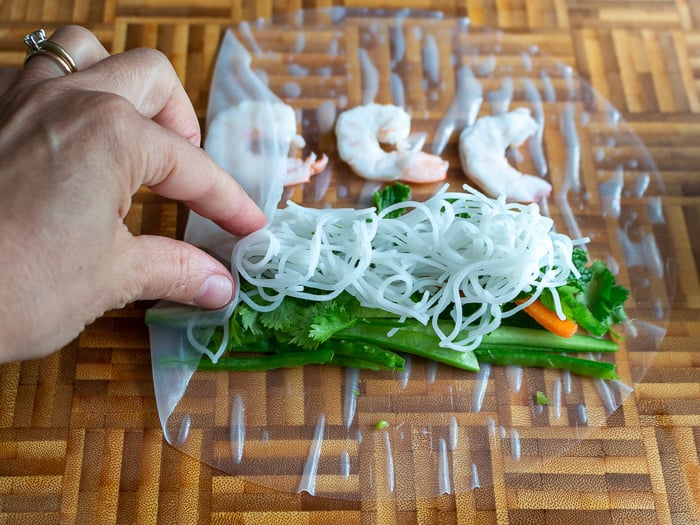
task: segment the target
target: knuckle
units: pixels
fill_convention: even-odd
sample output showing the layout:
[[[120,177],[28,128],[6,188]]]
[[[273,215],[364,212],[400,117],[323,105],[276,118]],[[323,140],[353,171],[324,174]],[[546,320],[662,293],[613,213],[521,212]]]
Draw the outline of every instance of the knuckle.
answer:
[[[161,252],[160,260],[151,261],[153,267],[145,271],[140,271],[140,291],[139,296],[149,296],[153,298],[170,299],[180,301],[190,301],[196,293],[191,291],[191,279],[193,275],[193,268],[191,254],[187,248],[178,243]]]
[[[103,92],[92,92],[87,95],[91,102],[92,116],[103,131],[108,134],[113,134],[110,139],[123,140],[129,136],[129,129],[133,130],[138,129],[135,125],[136,112],[132,103],[125,98],[115,94]]]
[[[111,93],[98,91],[94,91],[87,94],[92,100],[93,106],[100,113],[105,114],[110,117],[114,117],[116,115],[121,115],[129,113],[134,109],[132,104],[128,100],[121,96]]]
[[[101,148],[112,161],[116,160],[117,152],[128,148],[132,155],[138,155],[139,149],[129,148],[133,136],[139,128],[137,120],[138,116],[132,104],[126,99],[118,95],[102,92],[83,92],[81,100],[83,104],[82,129],[85,142],[92,143],[94,148]]]
[[[147,66],[158,71],[168,70],[172,70],[172,64],[166,55],[162,52],[156,49],[150,48],[136,48],[130,51],[132,53],[142,62]]]
[[[170,297],[188,298],[189,293],[190,283],[193,273],[191,253],[179,243],[173,253],[173,263],[175,267],[173,273],[173,279],[170,285]]]
[[[78,25],[74,24],[71,24],[60,27],[56,32],[56,34],[60,34],[66,36],[75,37],[81,40],[87,39],[91,40],[96,38],[90,30],[85,27]]]

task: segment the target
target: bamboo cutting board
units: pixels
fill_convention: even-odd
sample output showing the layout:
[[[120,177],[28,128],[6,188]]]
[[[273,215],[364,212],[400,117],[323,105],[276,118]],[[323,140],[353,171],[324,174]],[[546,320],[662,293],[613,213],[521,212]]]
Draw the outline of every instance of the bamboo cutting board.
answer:
[[[662,203],[678,265],[679,283],[665,341],[644,381],[599,431],[581,441],[562,458],[535,473],[506,472],[494,485],[466,493],[383,502],[334,500],[277,492],[219,472],[165,444],[153,396],[148,335],[142,320],[147,304],[136,304],[101,317],[65,349],[43,360],[0,366],[0,523],[602,523],[700,524],[700,367],[700,285],[697,272],[700,211],[700,177],[697,172],[700,131],[698,80],[700,73],[700,1],[632,1],[464,1],[411,2],[410,7],[443,10],[447,15],[469,16],[472,24],[512,31],[580,73],[617,109],[646,144],[668,189]],[[24,56],[23,35],[36,28],[76,23],[90,27],[112,53],[140,46],[156,47],[168,55],[203,121],[214,60],[223,29],[239,22],[309,8],[336,6],[356,7],[356,2],[209,2],[204,6],[196,1],[24,2],[0,1],[0,65],[20,65]],[[184,208],[141,190],[126,221],[132,232],[181,237],[186,216]],[[393,2],[369,2],[366,7],[406,7]]]

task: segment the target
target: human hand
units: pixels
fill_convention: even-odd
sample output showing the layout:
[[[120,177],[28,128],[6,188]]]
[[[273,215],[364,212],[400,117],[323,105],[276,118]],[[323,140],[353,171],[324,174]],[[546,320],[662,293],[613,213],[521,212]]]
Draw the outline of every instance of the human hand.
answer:
[[[50,56],[34,56],[22,70],[0,69],[0,268],[3,274],[0,289],[0,362],[44,356],[68,343],[88,324],[109,309],[118,308],[134,300],[160,298],[212,308],[226,306],[233,294],[233,281],[226,267],[188,243],[158,236],[132,235],[123,222],[134,194],[142,184],[165,197],[185,202],[190,208],[234,234],[245,235],[263,226],[266,218],[244,191],[200,149],[200,130],[194,110],[169,61],[157,51],[137,49],[111,57],[89,30],[73,26],[61,28],[50,38],[71,53],[79,71],[68,76]]]

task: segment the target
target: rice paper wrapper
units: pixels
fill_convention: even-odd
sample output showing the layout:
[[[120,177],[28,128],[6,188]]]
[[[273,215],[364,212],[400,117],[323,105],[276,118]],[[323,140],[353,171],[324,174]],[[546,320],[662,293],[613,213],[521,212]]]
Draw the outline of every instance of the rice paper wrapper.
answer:
[[[437,152],[449,147],[457,159],[453,132],[475,119],[483,100],[489,100],[494,114],[512,105],[529,107],[548,130],[528,145],[528,157],[539,173],[559,173],[550,205],[559,228],[575,237],[592,233],[595,254],[615,264],[633,292],[629,311],[636,317],[624,328],[625,338],[615,359],[624,380],[606,381],[578,377],[568,372],[483,365],[479,373],[463,372],[407,355],[405,369],[391,374],[328,366],[258,372],[196,372],[208,334],[227,320],[232,307],[214,313],[162,302],[148,313],[152,317],[165,316],[167,323],[150,323],[153,375],[158,411],[166,440],[178,449],[218,469],[275,490],[347,499],[395,499],[402,501],[467,492],[481,486],[487,496],[503,484],[503,468],[529,475],[604,425],[642,378],[662,342],[675,287],[675,261],[661,206],[665,191],[649,153],[616,111],[567,66],[543,56],[532,46],[502,33],[474,29],[464,20],[405,10],[394,13],[335,9],[307,12],[276,22],[257,21],[253,28],[242,25],[224,36],[215,68],[208,107],[205,150],[252,195],[271,220],[282,196],[290,146],[295,131],[284,126],[278,97],[267,86],[266,75],[274,76],[290,56],[319,75],[331,73],[343,79],[339,89],[335,82],[299,82],[304,94],[329,112],[304,111],[304,133],[314,148],[313,128],[329,131],[337,113],[352,105],[375,101],[380,80],[390,87],[396,104],[408,108],[402,84],[422,85],[437,97],[425,97],[430,110],[411,113],[417,129],[435,129],[426,142]],[[206,219],[191,212],[184,238],[228,262],[237,239]],[[321,205],[361,207],[377,185],[349,179],[349,168],[331,159],[334,193],[332,200]],[[447,83],[434,84],[430,70],[417,71],[414,59],[449,49],[458,60],[431,60]],[[361,86],[362,92],[345,101],[345,85]],[[552,403],[546,406],[533,401],[536,390],[547,395]],[[463,183],[459,170],[450,170],[451,183]],[[309,184],[308,198],[320,200]]]
[[[265,78],[251,69],[251,56],[229,29],[221,44],[213,76],[207,116],[207,129],[204,148],[222,168],[235,178],[270,219],[282,197],[288,154],[297,128],[289,126],[290,119],[280,118],[280,112],[291,111],[266,85]],[[176,417],[174,409],[182,398],[204,352],[216,360],[215,355],[204,348],[207,342],[207,328],[225,324],[236,303],[235,299],[227,308],[215,311],[207,311],[161,302],[148,314],[152,317],[167,316],[169,326],[151,323],[149,327],[154,385],[159,415],[166,440],[172,444],[182,444],[187,436],[188,422]],[[184,240],[211,253],[228,264],[237,238],[208,219],[190,211]]]

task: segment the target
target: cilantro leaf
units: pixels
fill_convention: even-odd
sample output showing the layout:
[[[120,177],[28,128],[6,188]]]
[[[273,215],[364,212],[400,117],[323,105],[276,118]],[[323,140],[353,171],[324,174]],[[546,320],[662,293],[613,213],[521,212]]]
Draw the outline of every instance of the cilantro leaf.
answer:
[[[588,256],[585,251],[577,248],[573,251],[572,260],[580,274],[578,278],[572,274],[566,285],[556,289],[561,301],[563,311],[567,318],[574,320],[583,328],[593,335],[602,336],[609,332],[612,326],[626,319],[624,304],[629,296],[629,290],[623,286],[616,283],[615,277],[603,261],[597,260],[588,265]],[[550,294],[542,294],[542,301],[550,308],[554,309],[554,303]]]
[[[309,337],[309,328],[318,312],[324,308],[324,304],[286,297],[277,309],[261,314],[261,322],[267,327],[274,330],[278,339],[300,347],[304,349],[313,349],[318,347],[318,342]]]
[[[285,298],[277,308],[271,311],[262,312],[259,317],[262,325],[267,328],[277,331],[287,332],[300,322],[300,317],[303,318],[303,313],[297,308],[295,299]]]
[[[234,314],[231,319],[231,328],[233,329],[235,324],[236,332],[241,332],[245,331],[249,332],[253,335],[262,335],[264,331],[263,327],[259,324],[258,319],[259,315],[257,311],[254,310],[242,302],[236,309]]]
[[[378,213],[391,205],[409,200],[411,192],[410,187],[404,184],[398,182],[385,187],[381,190],[374,193],[374,201]],[[405,210],[397,210],[386,215],[385,218],[395,218],[400,216]]]
[[[315,341],[323,342],[328,340],[335,334],[343,330],[352,326],[357,322],[357,318],[351,318],[344,307],[332,301],[326,308],[315,317],[309,332],[309,337]]]

